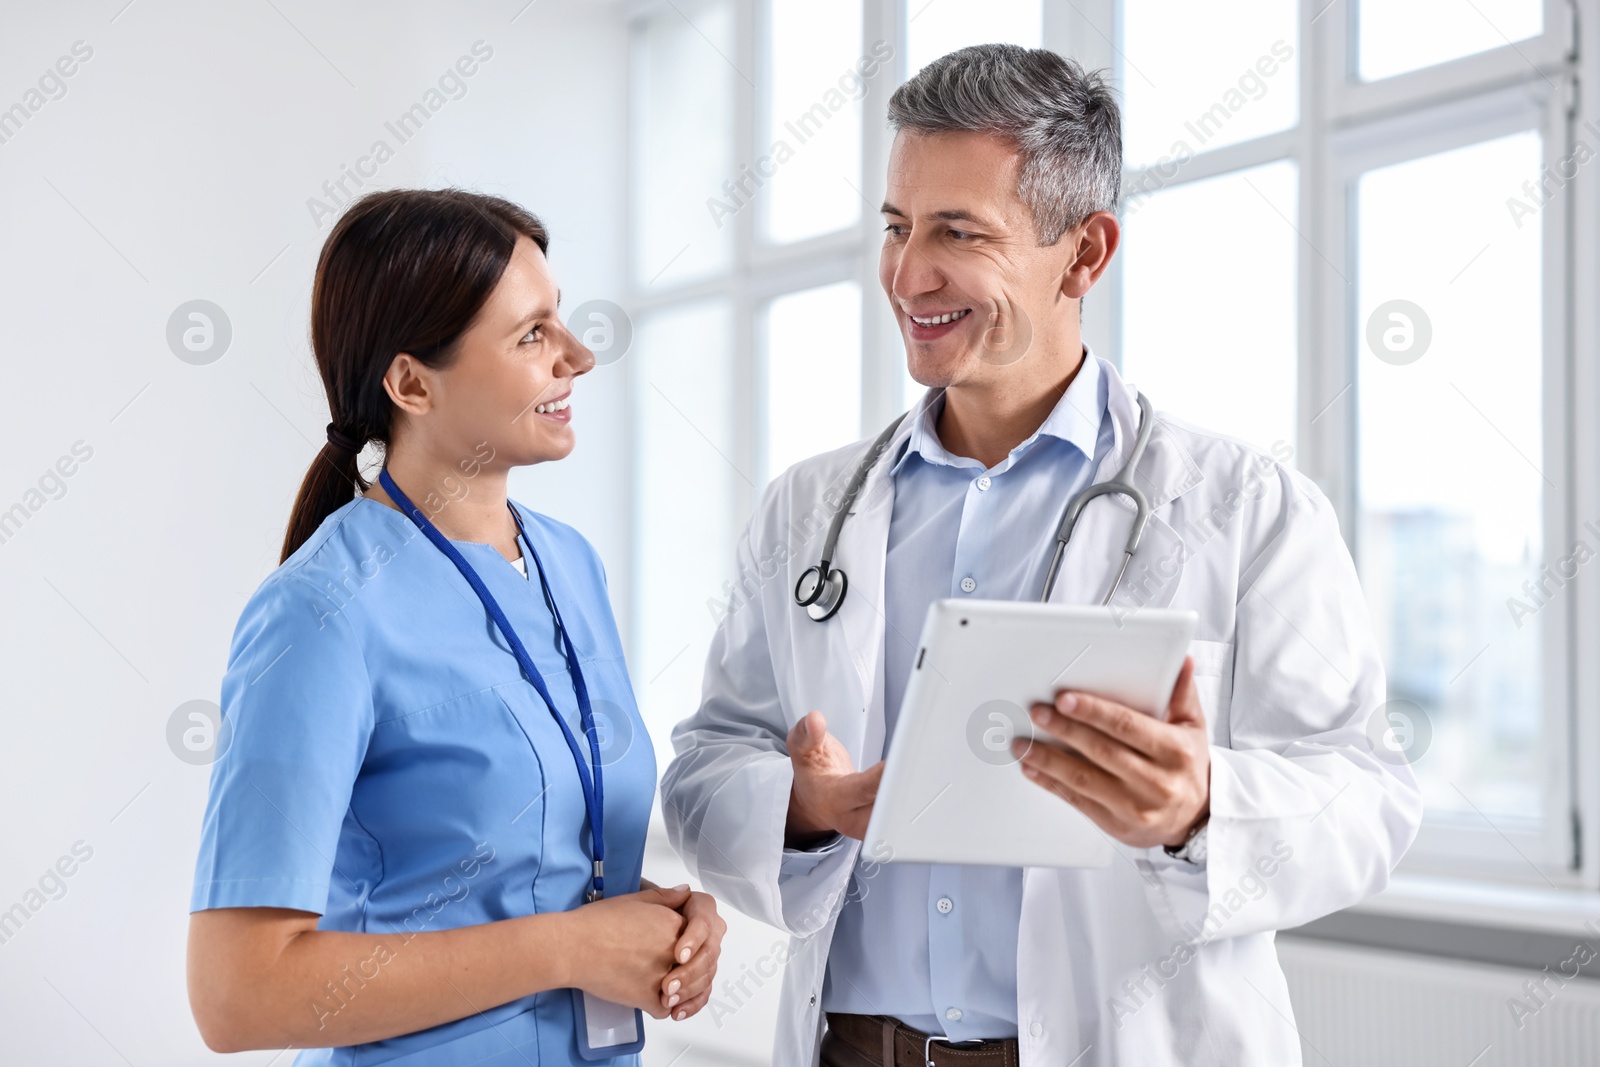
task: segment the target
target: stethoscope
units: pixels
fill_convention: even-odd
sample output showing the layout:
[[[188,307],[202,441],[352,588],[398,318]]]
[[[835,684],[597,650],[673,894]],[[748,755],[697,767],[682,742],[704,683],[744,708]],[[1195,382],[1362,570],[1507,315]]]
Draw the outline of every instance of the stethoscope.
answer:
[[[589,696],[574,646],[562,621],[539,558],[515,508],[506,501],[531,556],[563,646],[563,650],[579,708],[581,724],[589,744],[591,762],[586,765],[573,732],[558,711],[544,679],[504,613],[480,577],[452,543],[400,491],[385,468],[380,471],[379,481],[392,500],[456,566],[477,594],[506,639],[528,680],[532,683],[559,726],[572,755],[583,790],[592,846],[592,884],[585,897],[590,902],[604,898],[603,865],[604,854],[602,764],[598,733]]]
[[[1125,546],[1124,559],[1102,604],[1107,605],[1116,592],[1137,549],[1151,513],[1145,496],[1131,482],[1150,438],[1154,422],[1152,406],[1142,392],[1135,393],[1141,417],[1133,449],[1121,470],[1110,480],[1088,486],[1070,498],[1058,528],[1053,554],[1039,601],[1049,602],[1064,552],[1084,506],[1095,497],[1112,494],[1124,495],[1134,503],[1136,514]],[[795,601],[814,621],[826,621],[840,609],[849,584],[843,569],[831,566],[842,526],[870,472],[909,412],[902,413],[878,435],[852,474],[841,503],[828,528],[819,564],[809,567],[802,574],[794,590]]]

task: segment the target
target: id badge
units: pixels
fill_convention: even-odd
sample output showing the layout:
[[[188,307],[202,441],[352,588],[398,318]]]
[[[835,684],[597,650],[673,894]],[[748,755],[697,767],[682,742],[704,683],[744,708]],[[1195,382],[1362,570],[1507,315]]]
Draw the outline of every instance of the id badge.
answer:
[[[644,1045],[642,1011],[605,1000],[574,987],[572,991],[577,1026],[576,1031],[578,1051],[585,1060],[604,1060],[641,1051]]]

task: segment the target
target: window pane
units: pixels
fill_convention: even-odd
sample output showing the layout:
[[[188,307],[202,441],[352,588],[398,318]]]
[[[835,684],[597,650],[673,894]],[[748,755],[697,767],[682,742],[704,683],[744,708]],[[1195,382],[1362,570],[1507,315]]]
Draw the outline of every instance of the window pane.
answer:
[[[734,172],[732,135],[738,75],[726,57],[733,56],[735,19],[730,3],[677,4],[634,24],[634,68],[636,75],[632,128],[636,165],[633,179],[635,279],[640,286],[677,284],[729,269],[732,259],[734,227],[707,205]],[[599,161],[575,161],[582,165],[598,165]]]
[[[798,460],[850,443],[861,436],[861,298],[858,283],[844,282],[788,294],[773,300],[764,311],[762,325],[763,346],[766,353],[766,477],[773,477]]]
[[[745,477],[734,465],[732,310],[726,302],[714,300],[641,317],[634,347],[635,475],[635,605],[631,659],[638,704],[657,748],[658,765],[664,768],[672,753],[669,732],[676,723],[698,706],[701,675],[716,620],[707,602],[728,599],[722,583],[732,578],[735,489]]]
[[[775,3],[771,5],[770,72],[770,105],[761,155],[740,179],[746,184],[728,199],[733,205],[745,200],[744,188],[758,191],[762,182],[769,182],[762,230],[770,241],[782,243],[831,232],[855,223],[860,217],[862,104],[868,81],[862,77],[864,59],[872,64],[873,78],[892,78],[894,72],[881,70],[882,60],[862,53],[862,0],[810,0],[806,3]]]
[[[1531,131],[1369,172],[1358,181],[1358,290],[1359,550],[1363,584],[1387,662],[1389,699],[1416,706],[1430,736],[1414,762],[1430,810],[1534,817],[1542,813],[1540,641],[1546,619],[1538,606],[1563,594],[1524,586],[1541,580],[1545,478],[1541,473],[1541,239],[1538,218],[1507,218],[1507,199],[1540,174],[1540,138]]]
[[[1138,168],[1167,160],[1179,162],[1201,152],[1286,129],[1296,124],[1298,112],[1298,69],[1297,4],[1292,0],[1239,0],[1229,5],[1227,18],[1219,18],[1214,6],[1181,0],[1142,0],[1124,4],[1122,54],[1118,62],[1125,106],[1124,153],[1126,165]]]
[[[1126,377],[1144,389],[1157,409],[1279,454],[1296,442],[1296,171],[1287,161],[1173,187],[1126,206],[1124,224],[1123,370]]]
[[[972,3],[955,0],[906,0],[907,18],[907,77],[912,76],[930,61],[957,49],[979,43],[1010,43],[1039,48],[1042,40],[1042,0],[983,0],[980,15],[974,12]]]
[[[1542,0],[1362,0],[1359,9],[1359,72],[1362,80],[1375,80],[1493,49],[1543,33]]]

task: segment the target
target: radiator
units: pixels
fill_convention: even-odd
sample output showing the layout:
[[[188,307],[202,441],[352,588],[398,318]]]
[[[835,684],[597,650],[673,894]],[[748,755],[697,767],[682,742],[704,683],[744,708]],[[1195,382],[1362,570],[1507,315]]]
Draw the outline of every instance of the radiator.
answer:
[[[1544,970],[1526,970],[1282,936],[1276,942],[1292,1001],[1305,1067],[1597,1067],[1600,1063],[1600,981],[1584,978],[1562,980],[1577,965],[1554,958]]]

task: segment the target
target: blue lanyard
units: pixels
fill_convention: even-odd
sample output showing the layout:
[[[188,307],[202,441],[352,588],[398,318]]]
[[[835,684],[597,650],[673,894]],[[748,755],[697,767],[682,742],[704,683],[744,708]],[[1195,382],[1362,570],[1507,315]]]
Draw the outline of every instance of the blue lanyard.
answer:
[[[385,491],[460,571],[477,594],[512,649],[524,673],[540,695],[560,729],[571,752],[582,786],[589,820],[593,859],[593,883],[587,895],[589,902],[603,898],[603,786],[598,734],[590,699],[573,644],[559,614],[539,558],[515,508],[507,503],[530,552],[562,642],[580,712],[581,724],[588,740],[592,764],[592,778],[572,731],[561,716],[543,678],[511,624],[485,584],[455,546],[401,492],[384,467],[378,478]]]

